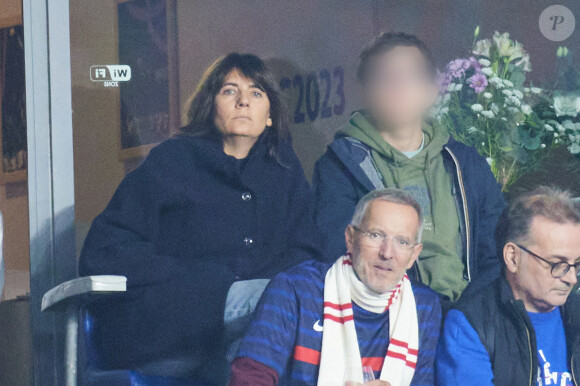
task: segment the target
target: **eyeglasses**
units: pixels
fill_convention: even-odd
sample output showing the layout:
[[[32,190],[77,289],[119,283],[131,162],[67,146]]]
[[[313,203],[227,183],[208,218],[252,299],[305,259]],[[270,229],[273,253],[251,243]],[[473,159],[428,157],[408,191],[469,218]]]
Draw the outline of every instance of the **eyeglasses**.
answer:
[[[580,276],[580,262],[573,264],[569,264],[565,262],[559,262],[555,263],[549,261],[526,248],[518,244],[516,244],[519,248],[536,258],[550,265],[551,269],[551,275],[555,278],[561,278],[569,272],[570,268],[574,267],[577,276]]]
[[[385,234],[381,232],[369,231],[364,230],[356,226],[352,225],[351,226],[355,231],[360,233],[367,238],[369,242],[373,247],[378,248],[380,247],[390,239],[395,250],[396,251],[402,253],[410,250],[418,244],[412,244],[408,241],[402,238],[398,237],[392,237]]]

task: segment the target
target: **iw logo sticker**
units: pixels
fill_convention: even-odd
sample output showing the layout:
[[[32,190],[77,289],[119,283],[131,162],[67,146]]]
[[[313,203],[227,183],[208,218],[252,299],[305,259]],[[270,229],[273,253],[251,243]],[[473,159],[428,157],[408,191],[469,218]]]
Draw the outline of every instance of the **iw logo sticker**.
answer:
[[[103,82],[104,87],[118,87],[120,82],[125,82],[131,80],[131,69],[129,65],[95,65],[90,67],[90,79],[94,82]]]

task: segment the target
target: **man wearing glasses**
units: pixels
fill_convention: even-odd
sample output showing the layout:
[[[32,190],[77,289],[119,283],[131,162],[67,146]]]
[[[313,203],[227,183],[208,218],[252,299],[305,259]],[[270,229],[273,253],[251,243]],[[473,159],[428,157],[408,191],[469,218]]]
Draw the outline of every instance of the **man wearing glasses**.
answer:
[[[499,253],[503,268],[503,276],[477,294],[462,298],[446,316],[444,330],[438,350],[437,365],[438,383],[444,385],[464,385],[467,379],[470,385],[580,385],[580,294],[576,285],[580,269],[580,205],[573,201],[569,193],[550,188],[541,187],[514,200],[500,218],[496,234],[498,245],[504,245]]]
[[[374,191],[363,197],[356,207],[353,219],[346,228],[345,235],[348,254],[329,264],[316,261],[306,262],[275,277],[265,291],[248,332],[241,345],[238,357],[233,363],[230,385],[238,386],[287,385],[351,385],[382,386],[433,385],[435,353],[440,331],[441,309],[438,295],[431,289],[421,284],[412,283],[405,273],[415,262],[421,251],[422,214],[419,204],[404,190],[385,189]]]

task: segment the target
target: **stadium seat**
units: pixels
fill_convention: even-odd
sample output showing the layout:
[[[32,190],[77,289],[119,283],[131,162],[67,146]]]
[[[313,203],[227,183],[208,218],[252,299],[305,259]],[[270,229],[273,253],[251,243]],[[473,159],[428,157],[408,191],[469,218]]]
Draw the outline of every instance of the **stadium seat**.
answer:
[[[112,276],[104,275],[77,278],[63,283],[47,292],[43,297],[42,306],[42,311],[52,310],[66,313],[66,343],[65,348],[66,386],[84,385],[93,386],[214,386],[206,381],[190,379],[179,379],[146,375],[135,369],[108,370],[103,368],[103,359],[98,351],[95,341],[95,332],[100,321],[92,315],[90,305],[96,301],[107,301],[107,297],[126,291],[126,278],[122,276]]]

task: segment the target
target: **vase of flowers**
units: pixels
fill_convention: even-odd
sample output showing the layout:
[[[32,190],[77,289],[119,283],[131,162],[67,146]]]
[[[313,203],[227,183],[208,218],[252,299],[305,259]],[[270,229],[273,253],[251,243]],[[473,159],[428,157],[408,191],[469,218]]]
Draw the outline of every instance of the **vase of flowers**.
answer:
[[[458,140],[474,147],[486,158],[496,178],[505,191],[523,175],[537,167],[550,151],[559,146],[566,146],[571,153],[580,153],[580,125],[576,120],[580,111],[580,97],[576,99],[577,94],[550,92],[527,83],[526,74],[531,71],[531,63],[529,55],[520,43],[512,39],[508,33],[495,32],[492,38],[478,40],[479,27],[475,30],[473,47],[469,56],[451,61],[440,75],[440,99],[433,112],[435,118]]]

